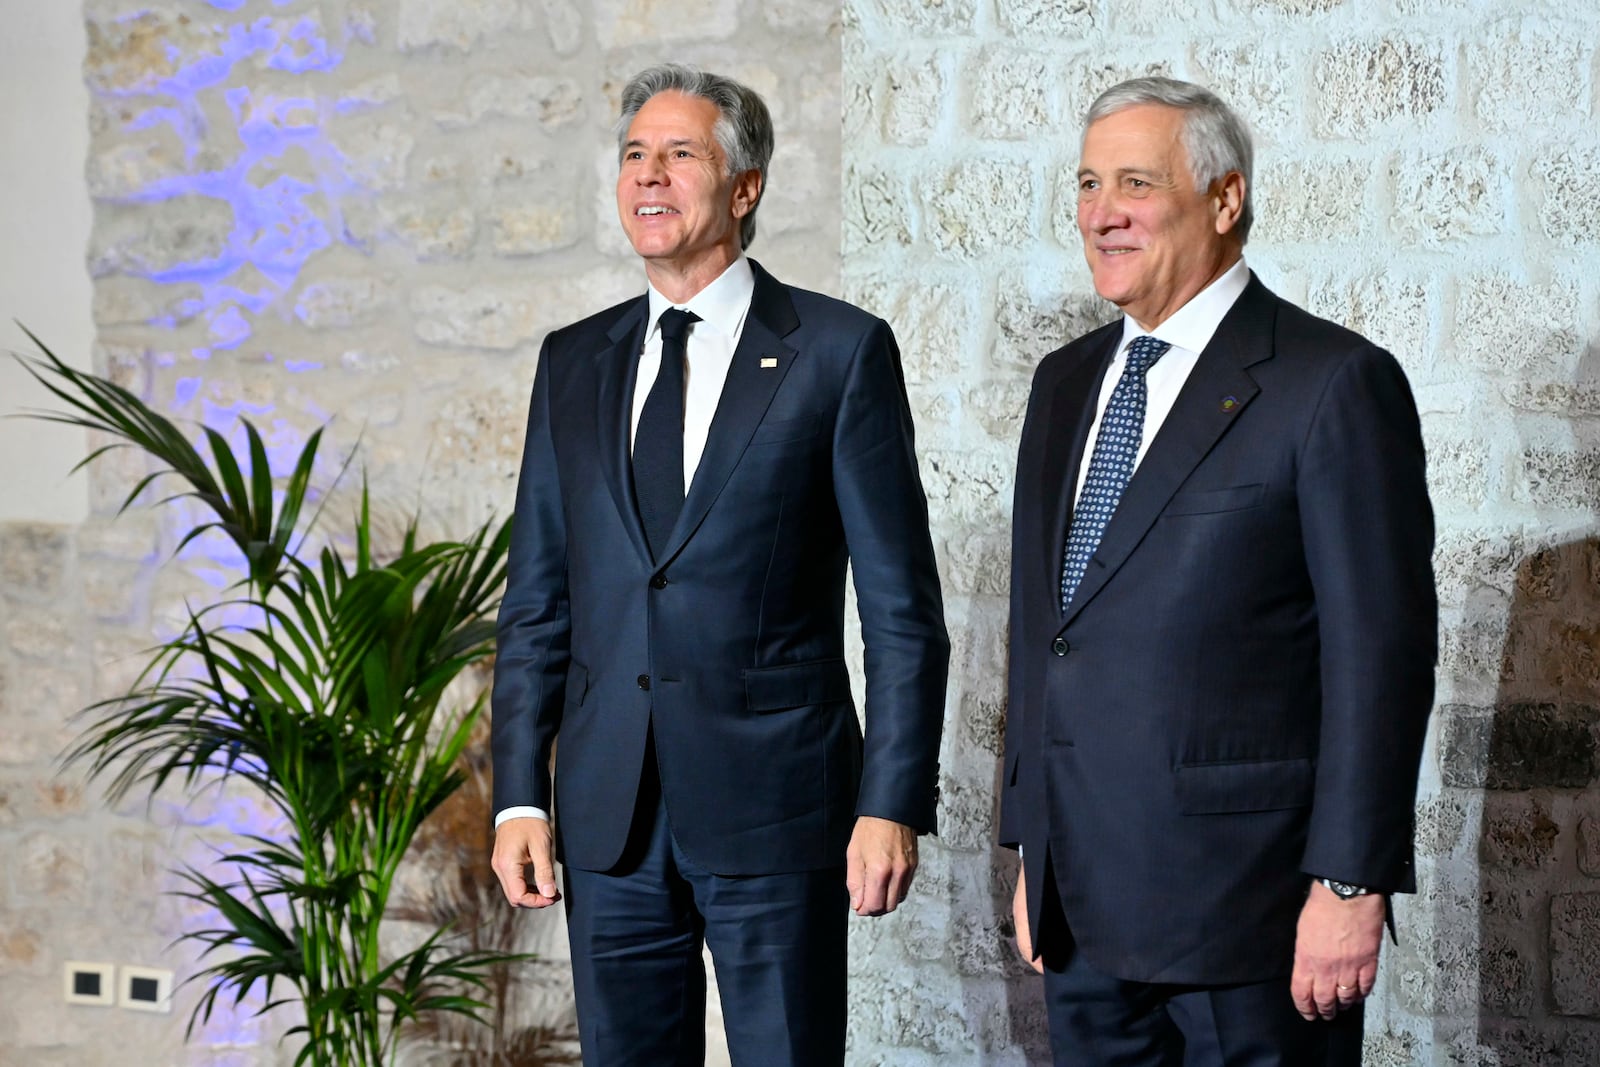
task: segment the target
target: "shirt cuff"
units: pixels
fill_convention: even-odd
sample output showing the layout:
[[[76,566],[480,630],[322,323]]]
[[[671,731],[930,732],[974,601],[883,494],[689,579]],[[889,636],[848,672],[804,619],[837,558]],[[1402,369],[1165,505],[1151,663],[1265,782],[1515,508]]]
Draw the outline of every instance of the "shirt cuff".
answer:
[[[505,822],[519,818],[538,818],[549,822],[549,814],[543,809],[532,806],[514,806],[502,810],[496,814],[494,825],[496,830]]]

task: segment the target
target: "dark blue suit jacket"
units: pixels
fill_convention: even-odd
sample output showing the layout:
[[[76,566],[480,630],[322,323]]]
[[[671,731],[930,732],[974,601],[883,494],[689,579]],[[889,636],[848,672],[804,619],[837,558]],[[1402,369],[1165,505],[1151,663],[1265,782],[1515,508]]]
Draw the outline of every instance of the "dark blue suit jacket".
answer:
[[[1002,787],[1001,844],[1023,845],[1031,919],[1037,927],[1047,870],[1052,872],[1074,942],[1098,971],[1129,980],[1213,984],[1264,981],[1290,972],[1297,917],[1313,875],[1394,891],[1412,890],[1412,810],[1436,658],[1436,604],[1431,563],[1433,532],[1419,423],[1409,387],[1393,357],[1362,338],[1283,302],[1253,278],[1206,348],[1127,488],[1065,616],[1058,602],[1072,493],[1101,384],[1122,333],[1120,320],[1049,355],[1037,370],[1020,447],[1015,505],[1009,707]]]
[[[623,851],[652,728],[663,793],[675,839],[695,863],[719,874],[751,875],[841,866],[856,815],[873,815],[933,831],[948,644],[898,352],[887,324],[841,301],[782,285],[756,265],[754,298],[684,508],[663,558],[652,561],[634,499],[629,429],[637,361],[648,324],[643,296],[551,333],[543,346],[535,377],[499,634],[493,701],[494,802],[497,810],[514,805],[553,806],[561,858],[580,869],[608,870]],[[865,646],[865,741],[858,724],[843,653],[846,562],[853,567]]]

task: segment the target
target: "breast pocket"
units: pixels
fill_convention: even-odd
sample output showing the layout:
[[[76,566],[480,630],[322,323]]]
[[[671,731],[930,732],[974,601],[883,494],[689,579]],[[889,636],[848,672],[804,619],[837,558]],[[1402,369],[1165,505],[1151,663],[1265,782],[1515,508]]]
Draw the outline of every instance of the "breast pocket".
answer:
[[[1259,483],[1218,489],[1181,492],[1173,496],[1164,511],[1165,516],[1212,514],[1242,510],[1260,505],[1265,493],[1265,485]]]
[[[819,415],[810,415],[802,417],[765,421],[757,427],[751,439],[751,447],[806,440],[815,437],[821,428],[822,420]]]

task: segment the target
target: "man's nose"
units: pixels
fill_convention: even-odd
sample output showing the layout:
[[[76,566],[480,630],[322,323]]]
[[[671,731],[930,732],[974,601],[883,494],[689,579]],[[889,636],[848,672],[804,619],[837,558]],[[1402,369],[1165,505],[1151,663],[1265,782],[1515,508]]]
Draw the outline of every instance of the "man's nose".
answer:
[[[653,155],[646,155],[641,161],[636,173],[636,179],[640,185],[655,185],[664,184],[666,179],[666,171],[659,158]]]
[[[1097,195],[1079,204],[1079,217],[1084,228],[1094,233],[1103,233],[1126,225],[1126,214],[1119,200],[1113,193],[1102,191]]]

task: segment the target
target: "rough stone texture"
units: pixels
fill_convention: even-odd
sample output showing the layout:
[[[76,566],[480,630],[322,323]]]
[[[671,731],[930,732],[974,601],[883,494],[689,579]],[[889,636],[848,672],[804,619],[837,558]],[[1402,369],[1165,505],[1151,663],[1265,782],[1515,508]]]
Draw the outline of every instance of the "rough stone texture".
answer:
[[[1600,955],[1593,950],[1600,941],[1600,893],[1559,894],[1551,900],[1551,956],[1552,988],[1557,1012],[1564,1015],[1600,1017]]]
[[[1251,238],[1271,243],[1320,242],[1360,235],[1367,224],[1366,191],[1370,181],[1369,162],[1362,159],[1335,158],[1277,163],[1258,175],[1258,186],[1252,197],[1257,219]]]
[[[1491,152],[1478,147],[1461,147],[1441,153],[1406,153],[1397,158],[1390,173],[1395,189],[1395,208],[1390,227],[1402,243],[1433,247],[1457,244],[1470,237],[1500,233],[1507,221],[1510,184],[1509,168]]]
[[[1592,194],[1600,185],[1600,149],[1591,144],[1580,148],[1559,150],[1537,158],[1532,169],[1533,176],[1544,186],[1545,193],[1539,213],[1546,234],[1564,246],[1594,246],[1600,243],[1600,204]]]
[[[1020,52],[1012,48],[991,48],[979,56],[963,78],[974,86],[969,99],[973,109],[966,119],[966,126],[981,135],[997,139],[1022,139],[1041,133],[1056,122],[1053,63],[1043,54]]]
[[[1314,128],[1320,136],[1358,138],[1393,121],[1423,121],[1446,108],[1449,98],[1449,80],[1446,73],[1445,50],[1435,41],[1416,41],[1398,37],[1357,40],[1332,48],[1316,57],[1314,72],[1317,94]]]
[[[1470,45],[1466,51],[1470,98],[1474,114],[1484,128],[1496,132],[1525,130],[1531,125],[1563,125],[1580,121],[1589,113],[1591,77],[1585,75],[1586,44],[1531,21],[1509,19],[1486,28],[1484,39]]]

